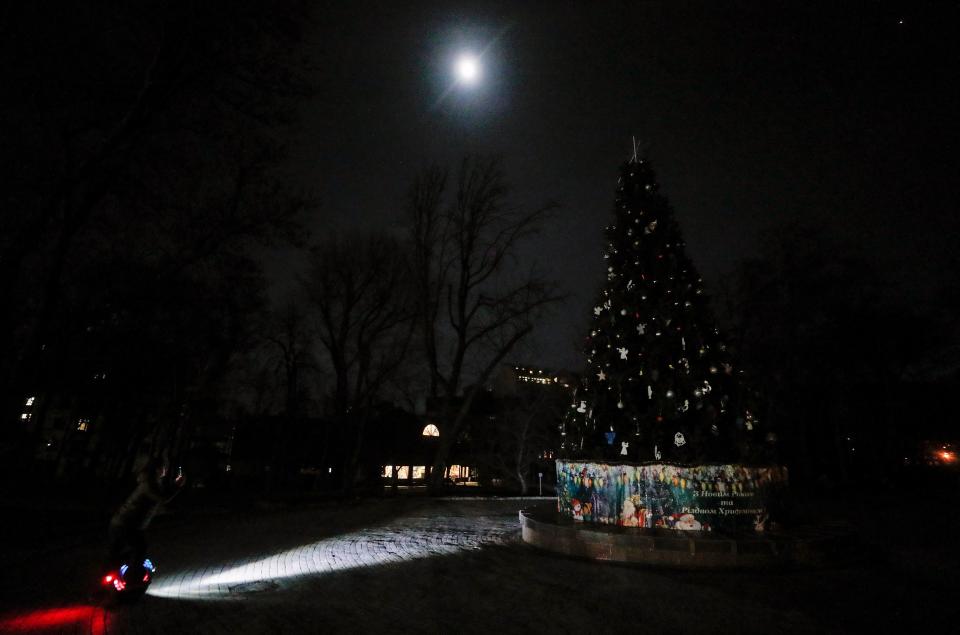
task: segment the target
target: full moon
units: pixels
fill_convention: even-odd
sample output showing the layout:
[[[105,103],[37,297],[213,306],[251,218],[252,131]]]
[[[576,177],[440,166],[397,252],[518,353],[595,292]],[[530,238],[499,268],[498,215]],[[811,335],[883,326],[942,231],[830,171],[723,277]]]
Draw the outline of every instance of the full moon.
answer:
[[[475,57],[468,55],[463,55],[457,60],[455,69],[457,77],[462,83],[469,84],[475,83],[479,77],[480,69],[479,62]]]

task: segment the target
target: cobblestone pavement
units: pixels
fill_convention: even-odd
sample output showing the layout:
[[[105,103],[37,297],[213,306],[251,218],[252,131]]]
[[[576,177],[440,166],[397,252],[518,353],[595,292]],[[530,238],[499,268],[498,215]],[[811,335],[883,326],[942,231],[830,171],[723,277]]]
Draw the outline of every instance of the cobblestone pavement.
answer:
[[[105,611],[86,600],[87,581],[96,579],[97,548],[71,549],[5,567],[0,631],[94,633],[172,633],[421,632],[456,633],[520,632],[791,633],[854,632],[870,628],[884,632],[955,619],[949,579],[913,576],[908,570],[879,564],[813,571],[703,573],[645,569],[572,560],[537,551],[520,543],[517,513],[528,501],[450,501],[405,499],[251,515],[213,514],[175,519],[157,527],[150,550],[160,569],[148,595],[136,604]]]

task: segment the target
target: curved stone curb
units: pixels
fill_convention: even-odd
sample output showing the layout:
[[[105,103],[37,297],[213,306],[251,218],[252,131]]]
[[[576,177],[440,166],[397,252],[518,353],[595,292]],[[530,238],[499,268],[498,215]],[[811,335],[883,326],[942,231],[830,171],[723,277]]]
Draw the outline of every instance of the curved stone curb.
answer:
[[[556,513],[533,509],[519,511],[523,542],[536,547],[569,556],[595,560],[680,568],[707,569],[734,568],[768,568],[789,565],[822,566],[847,560],[855,550],[854,534],[845,528],[803,528],[791,532],[756,536],[725,536],[702,532],[680,532],[591,525],[574,522]]]

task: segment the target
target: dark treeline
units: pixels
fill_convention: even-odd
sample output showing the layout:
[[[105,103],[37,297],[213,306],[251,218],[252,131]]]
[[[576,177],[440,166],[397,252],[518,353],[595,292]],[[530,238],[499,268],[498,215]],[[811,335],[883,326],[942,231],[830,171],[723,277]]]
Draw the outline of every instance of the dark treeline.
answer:
[[[396,431],[418,415],[434,419],[442,430],[428,458],[431,488],[440,489],[454,446],[482,430],[485,447],[511,447],[514,461],[486,460],[493,470],[526,487],[535,444],[526,442],[554,420],[537,420],[518,444],[510,427],[486,425],[487,420],[517,420],[520,405],[543,411],[537,400],[515,400],[493,407],[485,390],[508,359],[532,332],[538,319],[561,300],[552,283],[525,262],[521,247],[546,222],[552,203],[529,210],[511,205],[500,159],[468,155],[453,171],[433,165],[416,174],[401,205],[406,222],[398,236],[375,230],[330,233],[313,241],[306,270],[291,301],[271,319],[272,331],[263,339],[264,355],[274,372],[261,377],[284,402],[256,400],[259,405],[245,409],[252,416],[273,417],[277,424],[272,442],[277,448],[308,447],[307,454],[278,450],[271,454],[271,480],[282,479],[286,485],[330,486],[350,491],[357,485],[378,487],[380,470],[391,445],[397,443]],[[319,470],[315,478],[303,479],[304,468]],[[410,437],[417,438],[423,423],[410,427]],[[293,438],[310,439],[306,445],[289,442]],[[483,453],[477,442],[474,455]]]
[[[275,172],[283,152],[277,132],[290,123],[297,98],[308,91],[297,52],[305,13],[298,3],[224,3],[75,3],[48,5],[14,3],[3,7],[3,143],[0,150],[6,175],[0,241],[0,417],[20,426],[3,426],[3,464],[11,473],[35,475],[38,455],[63,476],[78,471],[115,479],[127,473],[138,452],[179,451],[196,421],[215,410],[225,374],[250,345],[255,314],[263,307],[264,283],[255,255],[260,245],[292,240],[294,220],[309,202],[285,185]],[[60,430],[56,444],[42,435],[45,420]],[[87,448],[75,457],[67,456],[78,432]]]
[[[717,303],[755,386],[761,390],[766,402],[766,418],[777,435],[780,458],[791,467],[794,482],[813,485],[828,482],[880,482],[894,478],[901,468],[924,463],[923,442],[952,442],[955,433],[946,417],[958,383],[958,323],[952,309],[957,291],[947,276],[937,275],[942,287],[918,290],[917,276],[911,276],[914,289],[898,293],[895,274],[875,263],[863,246],[826,227],[793,222],[767,230],[760,255],[741,262],[725,281]]]

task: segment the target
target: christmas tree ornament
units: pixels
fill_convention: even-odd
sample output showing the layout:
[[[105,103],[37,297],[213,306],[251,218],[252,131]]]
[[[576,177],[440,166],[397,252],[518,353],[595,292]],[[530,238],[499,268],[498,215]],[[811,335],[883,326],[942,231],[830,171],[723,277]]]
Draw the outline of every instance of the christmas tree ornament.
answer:
[[[629,443],[630,442],[624,441],[622,443],[621,441],[621,445],[620,456],[624,456],[628,455],[628,451]]]
[[[687,443],[684,436],[681,432],[677,432],[674,436],[674,443],[677,447],[681,447]]]
[[[597,374],[599,382],[600,381],[605,381],[607,376],[603,370],[600,370]]]
[[[620,347],[616,350],[619,352],[621,361],[622,360],[626,360],[628,355],[628,349],[625,347]]]
[[[647,388],[648,399],[652,399],[653,393],[653,391],[652,386],[648,385]]]
[[[665,394],[666,397],[672,399],[674,396],[674,391],[672,390],[667,390]]]
[[[608,445],[612,445],[616,437],[616,433],[611,426],[610,430],[607,432],[605,432],[605,437]]]
[[[603,308],[599,306],[595,306],[597,307],[594,307],[594,313],[597,317],[598,316],[602,313]]]
[[[581,400],[580,403],[579,407],[577,408],[577,412],[582,413],[586,413],[587,409],[587,403],[585,400]]]
[[[660,451],[659,450],[657,445],[655,445],[654,448],[654,454],[655,460],[661,460],[662,456]]]

